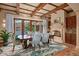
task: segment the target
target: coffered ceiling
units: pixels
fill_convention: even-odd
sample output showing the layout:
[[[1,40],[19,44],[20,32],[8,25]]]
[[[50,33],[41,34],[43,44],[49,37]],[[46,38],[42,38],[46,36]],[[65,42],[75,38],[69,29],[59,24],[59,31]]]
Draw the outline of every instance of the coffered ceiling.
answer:
[[[70,12],[72,12],[72,10],[67,3],[0,3],[0,9],[3,10],[15,12],[17,15],[17,13],[20,14],[18,13],[28,14],[32,16],[44,16],[49,15],[56,12],[57,11],[61,9],[69,13]]]

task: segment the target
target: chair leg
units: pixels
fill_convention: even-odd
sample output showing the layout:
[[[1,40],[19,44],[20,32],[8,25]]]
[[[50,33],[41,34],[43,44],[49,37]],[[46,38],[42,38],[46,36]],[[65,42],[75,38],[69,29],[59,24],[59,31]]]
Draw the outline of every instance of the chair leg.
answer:
[[[33,47],[32,48],[35,52],[35,47]]]
[[[42,46],[38,45],[39,47],[40,50],[42,48],[40,47]]]
[[[13,45],[13,49],[12,52],[14,52],[15,46],[16,45]]]

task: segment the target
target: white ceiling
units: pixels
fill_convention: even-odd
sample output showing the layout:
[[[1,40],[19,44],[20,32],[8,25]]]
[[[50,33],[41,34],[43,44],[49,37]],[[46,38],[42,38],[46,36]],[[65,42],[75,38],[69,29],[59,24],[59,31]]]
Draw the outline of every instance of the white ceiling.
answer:
[[[44,14],[37,13],[34,15],[40,15],[40,16]]]
[[[69,11],[73,9],[69,6],[65,8],[64,9]]]
[[[57,6],[59,6],[64,3],[51,3],[54,4]]]
[[[20,9],[19,11],[27,13],[33,13],[31,11],[27,11]]]
[[[41,10],[37,12],[46,13],[48,12],[44,10],[43,10]]]
[[[17,9],[12,7],[7,6],[7,7],[3,5],[0,5],[0,8],[6,9],[15,10]]]
[[[33,12],[30,12],[33,11],[37,8],[34,8],[37,7],[40,3],[28,3],[26,4],[20,3],[20,8],[27,9],[27,10],[25,10],[19,9],[20,12],[23,12],[31,14]],[[41,12],[41,13],[37,13],[34,15],[40,15],[40,16],[44,14],[48,12],[48,11],[45,11],[47,10],[51,11],[49,10],[53,10],[55,7],[56,9],[56,7],[49,4],[46,5],[42,8],[44,9],[42,9],[37,12]],[[0,5],[0,8],[10,9],[11,10],[15,10],[16,12],[16,8],[10,7],[7,6],[7,7],[3,5]],[[16,6],[16,3],[3,3],[11,6]],[[59,6],[64,3],[51,3],[57,6]],[[69,6],[65,8],[63,8],[69,11],[70,10],[72,10]],[[33,5],[33,6],[28,6],[31,5]],[[32,11],[28,11],[27,11],[28,10],[30,10]],[[34,6],[35,6],[36,7],[32,7]],[[43,14],[41,14],[42,12]],[[29,5],[28,5],[28,4],[29,4]]]
[[[45,6],[44,5],[44,9],[51,10],[55,8],[55,7],[48,4]]]
[[[5,3],[5,4],[13,6],[16,6],[16,3]]]
[[[38,6],[40,4],[38,3],[27,3],[34,6]]]
[[[20,7],[23,8],[30,10],[34,11],[32,10],[36,9],[34,7],[30,7],[30,6],[24,4],[20,4]]]

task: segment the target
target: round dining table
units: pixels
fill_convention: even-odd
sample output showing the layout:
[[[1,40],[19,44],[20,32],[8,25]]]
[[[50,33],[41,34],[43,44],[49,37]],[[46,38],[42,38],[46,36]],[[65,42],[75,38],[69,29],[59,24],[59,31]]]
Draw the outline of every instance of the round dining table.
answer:
[[[32,36],[30,35],[18,35],[18,37],[22,43],[22,47],[25,49],[28,48],[27,44],[27,40],[32,41]]]

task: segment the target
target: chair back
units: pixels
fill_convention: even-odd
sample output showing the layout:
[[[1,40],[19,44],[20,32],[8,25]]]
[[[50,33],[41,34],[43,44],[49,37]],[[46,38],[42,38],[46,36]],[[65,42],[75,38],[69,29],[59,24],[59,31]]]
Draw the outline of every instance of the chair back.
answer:
[[[10,35],[10,39],[13,44],[17,43],[16,42],[15,34],[11,32]]]
[[[43,33],[42,40],[43,43],[47,43],[49,38],[49,33]]]
[[[41,37],[42,37],[40,32],[35,32],[33,36],[32,43],[32,45],[33,47],[38,45],[39,43],[40,45]]]

